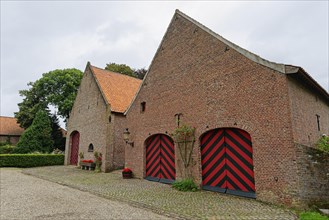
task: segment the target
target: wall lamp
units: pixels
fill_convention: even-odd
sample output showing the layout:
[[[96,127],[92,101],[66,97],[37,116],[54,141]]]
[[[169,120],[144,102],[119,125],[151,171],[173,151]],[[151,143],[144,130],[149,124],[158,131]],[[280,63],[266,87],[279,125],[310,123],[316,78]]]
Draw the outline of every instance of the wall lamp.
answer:
[[[123,138],[127,145],[128,144],[132,146],[130,147],[134,147],[134,142],[133,141],[129,141],[130,139],[130,131],[129,133],[128,129],[127,127],[123,133]]]

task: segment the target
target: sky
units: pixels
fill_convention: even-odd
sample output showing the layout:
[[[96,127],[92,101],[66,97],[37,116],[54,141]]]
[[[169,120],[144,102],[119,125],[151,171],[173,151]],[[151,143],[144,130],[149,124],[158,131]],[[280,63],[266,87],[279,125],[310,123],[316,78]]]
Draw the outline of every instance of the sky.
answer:
[[[88,61],[93,65],[102,68],[111,62],[126,64],[134,68],[148,68],[164,34],[176,9],[181,11],[230,41],[268,60],[279,63],[301,66],[325,89],[329,92],[328,71],[328,21],[329,1],[181,1],[84,1],[1,1],[1,73],[0,84],[1,88],[0,111],[0,116],[14,116],[14,112],[18,111],[18,105],[22,100],[17,91],[28,88],[27,83],[39,79],[43,74],[55,69],[76,68],[83,72]]]

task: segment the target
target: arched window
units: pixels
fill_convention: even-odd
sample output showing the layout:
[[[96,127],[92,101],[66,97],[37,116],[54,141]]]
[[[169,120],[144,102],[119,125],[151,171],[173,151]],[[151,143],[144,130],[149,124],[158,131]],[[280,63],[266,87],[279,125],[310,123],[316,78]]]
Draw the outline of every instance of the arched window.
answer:
[[[90,144],[88,148],[88,152],[93,152],[94,148],[93,144]]]

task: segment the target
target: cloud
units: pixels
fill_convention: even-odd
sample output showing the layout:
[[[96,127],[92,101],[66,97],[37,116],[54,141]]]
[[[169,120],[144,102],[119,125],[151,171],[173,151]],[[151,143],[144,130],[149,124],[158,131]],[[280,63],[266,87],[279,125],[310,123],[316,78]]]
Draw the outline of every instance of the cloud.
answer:
[[[108,62],[124,63],[136,68],[148,67],[176,9],[180,10],[224,37],[236,44],[271,61],[301,66],[328,91],[328,1],[318,2],[314,1],[304,2],[268,2],[214,1],[204,2],[194,1],[188,2],[184,1],[152,2],[72,1],[1,1],[1,114],[12,116],[14,111],[18,111],[17,104],[21,99],[18,94],[18,90],[25,89],[28,82],[37,80],[44,73],[55,69],[72,68],[77,68],[83,71],[88,60],[94,65],[104,67]]]

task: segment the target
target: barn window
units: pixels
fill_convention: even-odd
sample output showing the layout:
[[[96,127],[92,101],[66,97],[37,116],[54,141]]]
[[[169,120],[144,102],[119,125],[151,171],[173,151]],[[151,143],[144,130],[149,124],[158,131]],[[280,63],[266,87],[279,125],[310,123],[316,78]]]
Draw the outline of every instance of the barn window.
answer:
[[[94,147],[93,144],[90,144],[88,148],[88,152],[93,152],[94,151]]]
[[[109,123],[111,123],[111,115],[109,115]]]
[[[140,104],[141,108],[141,112],[144,112],[146,108],[146,102],[141,102],[141,106]]]
[[[320,115],[316,114],[317,119],[317,123],[318,131],[320,131]]]

